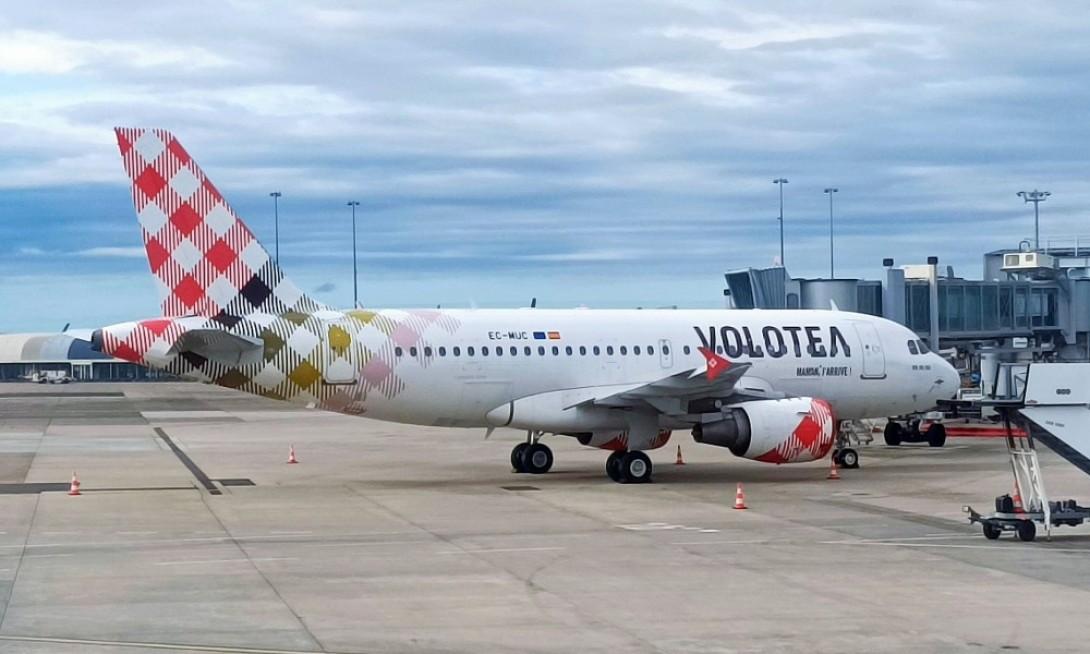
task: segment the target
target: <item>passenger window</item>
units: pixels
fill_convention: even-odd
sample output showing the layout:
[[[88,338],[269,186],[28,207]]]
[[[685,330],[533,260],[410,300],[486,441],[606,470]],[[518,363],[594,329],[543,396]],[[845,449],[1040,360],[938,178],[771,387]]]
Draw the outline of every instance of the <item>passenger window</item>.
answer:
[[[524,355],[527,356],[531,356],[532,352],[530,346],[525,346],[524,349]]]
[[[445,357],[446,355],[446,349],[444,346],[440,346],[438,349],[439,356],[441,357]]]
[[[452,353],[454,357],[459,357],[461,352],[460,351],[460,347],[456,346],[452,348]]]
[[[596,356],[600,355],[601,351],[599,346],[593,346],[593,354]]]
[[[432,348],[429,346],[425,346],[424,349],[424,356],[427,357],[432,357],[433,353]]]
[[[403,356],[403,351],[401,347],[396,347],[395,350],[395,357],[399,357]]]
[[[623,355],[627,355],[627,347],[625,346],[620,346],[620,353],[623,357]]]
[[[554,356],[559,355],[559,347],[557,346],[552,346],[551,351],[552,349],[552,353]]]
[[[417,356],[417,349],[414,345],[413,347],[410,347],[409,352],[410,356],[415,357]]]
[[[641,350],[640,346],[634,346],[633,350],[633,354],[638,356],[641,352]]]
[[[572,347],[570,346],[565,346],[565,351],[568,356],[572,355],[573,351]]]
[[[517,356],[518,352],[518,351],[517,347],[511,345],[510,350],[510,355],[513,356]]]
[[[579,352],[581,356],[585,356],[587,352],[586,347],[584,346],[580,346],[579,348]]]
[[[606,350],[607,354],[607,355],[611,356],[614,354],[614,350],[613,346],[607,346]]]
[[[475,351],[474,347],[470,346],[468,347],[467,348],[467,356],[474,356]]]
[[[503,348],[501,347],[497,347],[496,346],[495,351],[496,356],[503,356]],[[487,355],[487,350],[486,353]]]
[[[684,346],[683,347],[683,352],[686,356],[687,355],[691,354],[691,350],[690,346],[686,345]]]
[[[647,349],[647,354],[649,355],[653,355],[654,353],[654,351],[653,346],[648,346]]]
[[[543,346],[539,346],[538,349],[538,354],[542,356],[544,356],[546,352],[545,347]]]
[[[907,342],[908,348],[911,354],[915,355],[919,354],[915,341],[911,340]]]

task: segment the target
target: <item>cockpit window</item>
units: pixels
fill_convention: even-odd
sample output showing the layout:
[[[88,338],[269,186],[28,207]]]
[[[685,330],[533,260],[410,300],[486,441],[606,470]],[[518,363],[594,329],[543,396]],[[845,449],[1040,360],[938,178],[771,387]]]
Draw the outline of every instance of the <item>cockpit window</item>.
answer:
[[[930,350],[926,343],[921,340],[918,340],[917,343],[919,350],[921,354],[929,354]]]
[[[919,353],[915,341],[910,340],[906,343],[911,354],[916,355]]]

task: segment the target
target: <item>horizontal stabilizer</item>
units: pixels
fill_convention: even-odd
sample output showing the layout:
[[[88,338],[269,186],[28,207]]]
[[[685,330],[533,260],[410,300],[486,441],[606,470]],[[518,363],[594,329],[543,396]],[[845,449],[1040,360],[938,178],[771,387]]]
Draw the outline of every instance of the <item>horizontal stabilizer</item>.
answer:
[[[256,364],[263,360],[264,344],[261,340],[216,329],[195,329],[184,332],[169,350],[169,354],[193,353],[226,366],[237,367]]]

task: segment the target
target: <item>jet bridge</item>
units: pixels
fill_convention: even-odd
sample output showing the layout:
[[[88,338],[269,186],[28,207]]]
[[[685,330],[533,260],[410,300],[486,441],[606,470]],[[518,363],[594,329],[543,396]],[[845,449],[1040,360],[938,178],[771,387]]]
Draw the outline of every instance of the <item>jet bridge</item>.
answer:
[[[1036,533],[1035,522],[1043,523],[1049,536],[1053,525],[1079,525],[1090,517],[1090,508],[1080,506],[1073,500],[1049,501],[1036,451],[1036,442],[1041,442],[1090,476],[1090,363],[1034,363],[1027,367],[1020,396],[980,402],[994,407],[1002,416],[1006,429],[1006,440],[1014,481],[1014,496],[1006,495],[996,498],[996,512],[983,515],[965,506],[970,522],[980,522],[987,538],[995,539],[1004,531],[1014,531],[1024,542],[1033,540]],[[1017,434],[1012,425],[1017,421],[1025,427],[1024,435]]]

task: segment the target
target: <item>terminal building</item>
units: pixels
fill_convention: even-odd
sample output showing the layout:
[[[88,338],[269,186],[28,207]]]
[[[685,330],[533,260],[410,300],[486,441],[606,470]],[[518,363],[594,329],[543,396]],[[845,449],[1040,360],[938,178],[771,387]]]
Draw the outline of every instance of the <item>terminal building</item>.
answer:
[[[171,376],[91,350],[91,342],[66,333],[47,334],[0,334],[0,381],[32,381],[42,383],[65,383],[69,381],[128,381],[175,378]]]
[[[995,251],[984,255],[982,281],[959,278],[932,257],[927,264],[895,266],[893,259],[884,259],[885,277],[877,281],[853,279],[792,279],[783,267],[737,270],[726,273],[728,305],[735,308],[789,308],[828,309],[832,307],[886,317],[916,331],[931,347],[949,356],[971,382],[996,380],[998,369],[1033,362],[1090,362],[1090,246],[1075,244],[1070,247],[1050,247],[1037,251],[1025,249]]]

